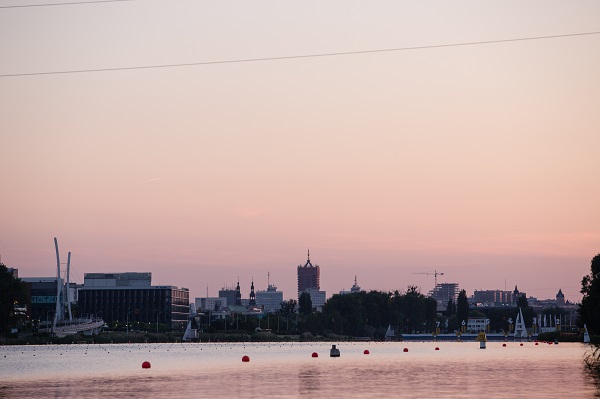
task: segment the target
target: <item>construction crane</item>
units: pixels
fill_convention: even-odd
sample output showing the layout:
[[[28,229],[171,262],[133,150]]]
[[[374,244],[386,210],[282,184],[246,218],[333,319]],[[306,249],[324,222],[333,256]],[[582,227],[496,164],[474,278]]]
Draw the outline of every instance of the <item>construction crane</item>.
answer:
[[[440,276],[445,274],[442,272],[437,272],[437,270],[434,270],[434,272],[416,272],[412,274],[421,274],[430,275],[434,275],[434,282],[435,280],[434,290],[437,286],[437,276],[440,275]]]

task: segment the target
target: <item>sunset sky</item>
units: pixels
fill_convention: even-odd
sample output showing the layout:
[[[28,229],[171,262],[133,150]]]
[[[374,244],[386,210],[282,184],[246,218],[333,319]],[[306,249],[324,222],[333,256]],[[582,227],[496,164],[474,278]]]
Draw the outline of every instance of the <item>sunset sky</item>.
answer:
[[[434,286],[434,276],[414,273],[443,272],[437,282],[456,282],[471,295],[475,289],[518,289],[541,299],[554,297],[560,287],[569,301],[580,301],[580,283],[600,245],[600,34],[536,40],[334,56],[113,71],[0,77],[0,251],[2,263],[19,269],[20,277],[52,276],[56,271],[53,237],[57,237],[63,257],[71,250],[76,282],[89,272],[151,271],[154,284],[188,287],[193,299],[240,281],[246,299],[252,277],[257,289],[267,289],[267,272],[286,298],[296,298],[296,266],[305,262],[308,248],[313,262],[321,266],[321,287],[329,295],[351,287],[355,275],[364,290],[405,290],[408,285],[418,285],[425,294]],[[11,5],[40,4],[47,0],[0,0],[0,75],[211,62],[429,46],[593,32],[600,32],[600,1],[375,1],[252,1],[144,0],[59,6],[4,8]]]

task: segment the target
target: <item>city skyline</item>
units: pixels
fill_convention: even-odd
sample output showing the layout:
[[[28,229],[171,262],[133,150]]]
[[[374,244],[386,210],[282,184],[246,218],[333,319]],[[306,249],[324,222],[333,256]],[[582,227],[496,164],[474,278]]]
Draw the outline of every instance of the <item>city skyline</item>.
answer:
[[[333,0],[325,3],[231,2],[207,3],[183,0],[111,2],[56,6],[4,7],[0,10],[0,116],[1,260],[24,277],[53,276],[56,264],[52,239],[57,236],[62,254],[72,251],[73,280],[82,282],[84,272],[152,271],[154,283],[189,288],[192,297],[216,294],[223,284],[254,281],[256,289],[267,288],[267,272],[286,298],[296,298],[296,270],[310,247],[312,260],[321,267],[320,286],[329,295],[351,287],[356,276],[363,289],[389,291],[418,285],[424,294],[434,287],[434,276],[414,273],[443,272],[437,282],[456,282],[467,291],[518,287],[536,298],[552,298],[560,288],[568,301],[580,301],[581,278],[590,272],[590,261],[600,250],[600,192],[597,150],[600,146],[600,51],[600,2],[506,1],[500,3],[383,1],[373,5]],[[139,67],[177,65],[185,66],[143,69]]]
[[[205,287],[205,291],[201,291],[197,294],[185,285],[179,285],[168,281],[154,282],[154,286],[164,286],[164,285],[190,289],[190,299],[196,298],[217,297],[217,292],[224,289],[235,291],[238,286],[241,293],[241,298],[247,300],[250,298],[251,289],[254,287],[255,291],[266,291],[269,286],[277,286],[277,282],[271,280],[270,273],[268,270],[265,288],[255,283],[256,278],[252,272],[248,285],[238,275],[235,280],[230,284],[224,283],[212,291],[210,287]],[[474,288],[470,290],[463,287],[460,282],[452,281],[441,281],[441,276],[439,277],[440,281],[437,281],[437,276],[434,278],[438,285],[457,284],[460,290],[464,289],[470,298],[474,291],[500,290],[512,293],[519,284],[515,283],[514,288],[506,284],[502,287]],[[521,287],[520,291],[527,294],[527,298],[531,297],[542,300],[547,299],[554,299],[556,295],[559,291],[566,291],[560,286],[553,294],[548,294],[552,288],[547,288],[542,290],[533,288],[534,292],[545,292],[541,296],[529,292]],[[363,288],[366,292],[371,290],[392,292],[395,290],[402,292],[409,286],[416,286],[422,294],[427,296],[434,287],[428,288],[412,283],[408,283],[405,287],[386,289],[371,287]],[[25,278],[55,278],[50,275],[23,275],[23,270],[27,271],[27,269],[20,269],[20,277]],[[300,292],[297,289],[293,291],[296,295],[293,294],[289,295],[280,287],[278,287],[279,291],[284,291],[284,299],[296,299]],[[81,281],[73,281],[73,269],[71,269],[71,283],[83,284],[83,274],[79,277],[79,273],[75,270],[76,279]],[[329,291],[325,290],[328,298],[342,291],[348,291],[344,284],[339,290]],[[431,272],[416,272],[412,274],[425,274],[429,279],[437,273],[437,275],[443,275],[444,273],[436,271]],[[564,300],[574,303],[578,302],[579,298],[571,298],[567,296]],[[64,279],[66,271],[63,262],[61,262],[61,275]],[[106,271],[92,271],[83,273],[92,275],[99,273],[107,273]],[[127,273],[133,271],[117,270],[113,270],[108,273]],[[143,273],[148,272],[147,270],[137,270],[133,273]],[[355,274],[352,281],[353,284],[359,280]],[[296,265],[296,270],[303,268],[302,264]],[[308,256],[306,263],[312,265]],[[299,279],[296,273],[296,284],[298,284]],[[314,268],[321,268],[315,263]],[[338,287],[341,283],[336,282]],[[570,286],[565,290],[569,291]],[[192,284],[192,286],[197,286],[197,284]],[[53,265],[55,269],[57,265]]]

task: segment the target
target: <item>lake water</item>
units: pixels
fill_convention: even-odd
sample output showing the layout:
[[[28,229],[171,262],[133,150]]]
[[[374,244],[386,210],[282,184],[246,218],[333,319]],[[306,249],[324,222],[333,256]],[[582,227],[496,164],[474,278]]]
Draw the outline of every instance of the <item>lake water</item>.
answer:
[[[582,344],[564,343],[556,345],[508,342],[504,348],[501,342],[488,342],[485,350],[479,349],[478,342],[415,342],[393,343],[366,342],[336,343],[342,355],[338,358],[329,357],[330,343],[245,343],[127,344],[24,346],[0,346],[0,398],[179,398],[202,397],[237,398],[366,398],[390,398],[394,397],[427,398],[597,398],[598,390],[586,372],[582,358],[588,348]],[[151,362],[151,369],[141,369],[144,361]],[[241,362],[244,355],[249,356],[250,362]],[[313,352],[319,353],[317,358],[310,357]]]

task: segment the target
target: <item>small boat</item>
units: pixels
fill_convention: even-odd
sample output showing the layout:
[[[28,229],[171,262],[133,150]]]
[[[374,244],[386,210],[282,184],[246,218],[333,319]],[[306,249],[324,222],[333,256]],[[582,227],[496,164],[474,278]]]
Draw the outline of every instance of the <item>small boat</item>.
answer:
[[[340,353],[339,349],[336,348],[336,345],[332,345],[332,347],[330,351],[330,357],[340,357]]]

